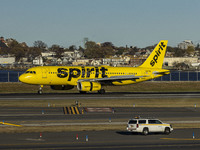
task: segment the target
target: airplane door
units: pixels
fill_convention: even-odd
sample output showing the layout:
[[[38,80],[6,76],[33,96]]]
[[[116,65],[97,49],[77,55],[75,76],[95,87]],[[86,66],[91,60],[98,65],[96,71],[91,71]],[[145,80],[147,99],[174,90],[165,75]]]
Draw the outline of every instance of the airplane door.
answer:
[[[42,69],[42,78],[47,78],[47,69],[43,68]]]

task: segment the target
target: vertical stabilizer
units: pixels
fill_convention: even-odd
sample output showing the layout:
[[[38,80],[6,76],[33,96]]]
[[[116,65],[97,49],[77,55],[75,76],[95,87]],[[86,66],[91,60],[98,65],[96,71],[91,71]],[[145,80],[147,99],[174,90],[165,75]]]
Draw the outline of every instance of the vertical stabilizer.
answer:
[[[163,63],[166,50],[167,46],[168,40],[161,40],[155,48],[150,55],[146,60],[140,67],[147,68],[162,68]]]

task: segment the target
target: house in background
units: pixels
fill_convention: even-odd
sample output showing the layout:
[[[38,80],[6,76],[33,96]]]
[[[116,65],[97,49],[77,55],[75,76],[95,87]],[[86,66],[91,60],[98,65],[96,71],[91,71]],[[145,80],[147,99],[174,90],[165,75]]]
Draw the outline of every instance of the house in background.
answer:
[[[183,49],[188,49],[189,46],[195,47],[195,46],[191,40],[184,40],[184,41],[178,44],[178,48]]]

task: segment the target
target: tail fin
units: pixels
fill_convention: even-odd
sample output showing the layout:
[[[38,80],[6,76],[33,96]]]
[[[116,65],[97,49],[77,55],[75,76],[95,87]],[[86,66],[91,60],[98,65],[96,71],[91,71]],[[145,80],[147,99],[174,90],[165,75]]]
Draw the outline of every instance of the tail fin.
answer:
[[[161,40],[155,48],[150,55],[146,60],[140,67],[147,68],[162,68],[164,58],[167,46],[168,40]]]

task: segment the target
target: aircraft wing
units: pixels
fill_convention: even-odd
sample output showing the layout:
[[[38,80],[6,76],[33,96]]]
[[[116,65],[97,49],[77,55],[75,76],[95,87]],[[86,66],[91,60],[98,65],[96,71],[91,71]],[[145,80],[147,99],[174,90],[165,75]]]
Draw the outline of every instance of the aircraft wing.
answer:
[[[161,72],[157,71],[154,71],[153,74],[160,75],[166,75],[170,73],[170,71],[165,71]]]
[[[143,77],[147,77],[145,76],[139,76],[131,75],[127,75],[125,76],[112,76],[108,78],[109,77],[101,78],[87,79],[81,79],[77,81],[80,82],[84,81],[93,82],[109,82],[107,81],[111,82],[118,81],[119,82],[125,80],[131,80],[135,81],[135,80]]]

